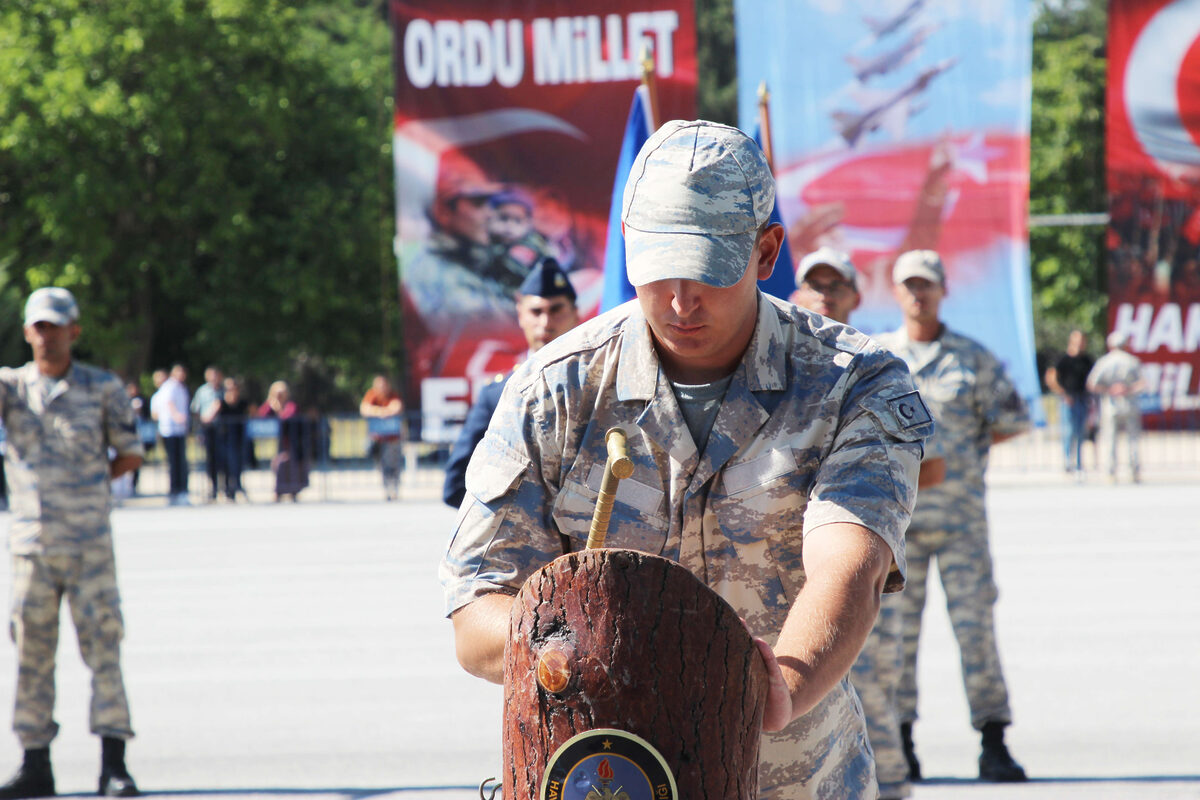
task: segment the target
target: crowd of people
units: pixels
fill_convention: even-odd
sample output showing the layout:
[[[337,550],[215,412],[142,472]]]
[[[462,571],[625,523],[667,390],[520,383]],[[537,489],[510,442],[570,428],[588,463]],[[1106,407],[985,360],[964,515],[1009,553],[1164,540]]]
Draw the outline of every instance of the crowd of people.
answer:
[[[286,381],[274,381],[269,387],[264,402],[257,404],[247,399],[245,382],[241,377],[226,376],[219,366],[206,367],[202,384],[189,394],[186,367],[177,364],[169,370],[156,370],[152,377],[157,390],[147,399],[136,382],[125,383],[125,390],[135,414],[143,447],[148,451],[161,443],[167,464],[169,505],[189,505],[192,501],[187,443],[190,436],[201,450],[206,481],[203,496],[208,503],[222,499],[230,503],[248,499],[242,478],[245,471],[260,466],[255,442],[266,438],[276,445],[269,465],[274,477],[274,499],[296,501],[309,484],[309,475],[319,456],[329,448],[325,422],[312,410],[303,410],[297,404]],[[403,400],[386,375],[376,375],[360,404],[360,413],[368,421],[369,455],[379,464],[386,500],[398,500],[406,429]],[[114,482],[114,493],[120,497],[138,494],[139,475],[136,469],[122,482]]]
[[[187,369],[178,363],[169,370],[156,370],[152,378],[157,389],[147,401],[135,382],[126,383],[126,394],[138,420],[144,448],[162,444],[168,468],[168,502],[172,505],[190,505],[188,442],[192,435],[204,452],[204,471],[208,481],[204,497],[211,503],[223,497],[228,503],[247,498],[241,477],[247,468],[258,465],[253,440],[260,438],[274,439],[277,448],[269,464],[275,479],[274,492],[276,502],[289,498],[294,502],[308,485],[308,476],[320,441],[318,421],[314,412],[302,412],[291,396],[286,381],[273,381],[262,404],[254,404],[246,397],[243,379],[225,375],[219,366],[206,367],[203,383],[191,394],[187,387]],[[137,493],[136,475],[129,490]]]

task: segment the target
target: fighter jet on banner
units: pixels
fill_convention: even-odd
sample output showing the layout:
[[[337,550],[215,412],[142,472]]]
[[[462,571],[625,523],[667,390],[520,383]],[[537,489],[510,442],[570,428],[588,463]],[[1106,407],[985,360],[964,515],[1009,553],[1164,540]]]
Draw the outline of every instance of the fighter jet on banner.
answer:
[[[913,0],[907,6],[891,19],[880,20],[872,17],[863,17],[863,22],[871,29],[876,41],[896,31],[911,19],[925,4],[926,0]]]
[[[919,53],[926,39],[937,27],[931,25],[918,28],[909,40],[896,49],[871,58],[861,58],[851,55],[845,56],[845,60],[849,63],[854,72],[856,79],[861,83],[865,83],[873,76],[882,76],[906,64]]]
[[[908,119],[927,105],[916,101],[927,89],[934,79],[954,66],[959,59],[950,57],[924,70],[909,82],[895,90],[875,90],[862,88],[851,91],[851,95],[862,109],[856,112],[838,110],[831,113],[837,132],[849,147],[854,148],[863,136],[882,128],[897,141],[903,139]]]

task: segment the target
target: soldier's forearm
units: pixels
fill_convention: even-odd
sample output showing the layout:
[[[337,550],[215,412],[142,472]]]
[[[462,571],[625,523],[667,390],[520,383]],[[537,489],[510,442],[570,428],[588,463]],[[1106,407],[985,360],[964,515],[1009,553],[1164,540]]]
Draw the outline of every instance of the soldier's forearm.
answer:
[[[879,608],[879,598],[892,560],[891,551],[883,540],[867,529],[848,522],[819,527],[805,536],[806,583],[789,614],[774,650],[791,694],[793,719],[811,710],[848,672],[872,627]]]
[[[503,683],[504,648],[509,632],[513,596],[500,593],[494,593],[485,596],[454,612],[451,618],[454,626],[456,654],[461,666],[471,674],[494,683]]]

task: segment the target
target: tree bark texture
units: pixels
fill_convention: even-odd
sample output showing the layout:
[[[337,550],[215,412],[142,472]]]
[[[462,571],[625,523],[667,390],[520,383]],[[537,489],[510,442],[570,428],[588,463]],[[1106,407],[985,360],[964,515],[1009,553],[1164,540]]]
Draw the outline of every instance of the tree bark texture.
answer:
[[[506,800],[525,800],[537,797],[548,762],[561,745],[576,734],[610,727],[641,737],[658,750],[675,778],[679,797],[689,800],[754,800],[757,792],[757,761],[767,682],[765,666],[748,631],[733,608],[683,567],[668,559],[631,550],[601,548],[564,555],[530,577],[516,598],[505,656],[503,743],[504,770],[503,795]]]

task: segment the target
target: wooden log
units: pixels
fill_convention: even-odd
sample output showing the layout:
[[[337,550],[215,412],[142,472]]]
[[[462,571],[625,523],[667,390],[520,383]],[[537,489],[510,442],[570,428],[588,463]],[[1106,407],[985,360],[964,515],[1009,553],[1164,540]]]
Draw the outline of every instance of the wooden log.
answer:
[[[737,612],[678,563],[632,550],[598,549],[564,555],[530,577],[516,598],[505,656],[503,743],[505,800],[638,798],[704,800],[754,800],[757,792],[757,760],[767,681],[764,663]]]

